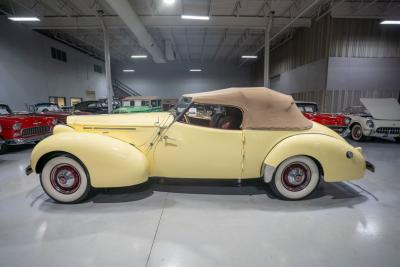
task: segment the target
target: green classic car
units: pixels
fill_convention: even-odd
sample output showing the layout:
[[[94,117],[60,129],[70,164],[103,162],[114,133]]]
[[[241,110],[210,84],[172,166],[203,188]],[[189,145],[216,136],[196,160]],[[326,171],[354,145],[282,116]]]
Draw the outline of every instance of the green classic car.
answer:
[[[160,112],[162,111],[161,102],[161,98],[154,96],[129,96],[131,97],[127,97],[122,100],[122,107],[118,108],[113,111],[114,114],[129,113],[151,112]]]

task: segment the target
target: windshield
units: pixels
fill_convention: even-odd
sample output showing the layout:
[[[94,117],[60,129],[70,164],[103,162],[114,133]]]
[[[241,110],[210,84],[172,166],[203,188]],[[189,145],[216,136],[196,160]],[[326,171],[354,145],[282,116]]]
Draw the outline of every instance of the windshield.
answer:
[[[175,115],[177,116],[183,112],[190,104],[191,102],[191,98],[185,97],[181,97],[177,103],[175,107]]]
[[[0,115],[10,115],[12,113],[10,109],[7,105],[0,105]]]
[[[36,108],[38,112],[55,111],[62,111],[57,104],[49,103],[44,103],[42,104],[38,104],[37,103]]]
[[[310,103],[296,103],[296,104],[300,110],[300,111],[308,113],[311,113],[318,112],[318,109],[316,104]]]

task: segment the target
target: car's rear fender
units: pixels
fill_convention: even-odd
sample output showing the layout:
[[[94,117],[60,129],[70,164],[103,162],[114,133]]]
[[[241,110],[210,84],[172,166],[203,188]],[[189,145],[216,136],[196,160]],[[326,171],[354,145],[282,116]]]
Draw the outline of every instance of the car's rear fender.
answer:
[[[91,185],[96,188],[107,187],[118,187],[134,185],[147,181],[149,172],[149,164],[144,154],[131,144],[107,136],[90,133],[83,133],[68,130],[65,128],[59,128],[59,133],[49,137],[39,143],[34,149],[31,156],[31,164],[33,171],[40,173],[46,161],[56,154],[65,153],[71,154],[77,158],[84,164],[88,171],[90,176]]]
[[[278,167],[280,163],[289,158],[302,155],[310,157],[315,160],[322,170],[325,182],[331,182],[355,179],[362,178],[366,167],[366,163],[359,148],[354,148],[345,141],[327,135],[319,134],[302,134],[289,137],[280,142],[269,152],[264,161],[263,175],[267,182],[272,175],[274,170]]]

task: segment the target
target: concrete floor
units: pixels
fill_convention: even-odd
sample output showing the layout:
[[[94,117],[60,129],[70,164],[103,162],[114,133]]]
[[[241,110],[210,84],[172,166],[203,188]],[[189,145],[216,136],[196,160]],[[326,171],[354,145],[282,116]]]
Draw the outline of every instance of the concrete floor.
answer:
[[[25,176],[23,171],[28,162],[31,148],[18,149],[0,157],[0,266],[209,266],[363,266],[400,266],[400,173],[400,144],[377,140],[370,143],[361,143],[367,158],[376,165],[377,173],[367,173],[365,179],[344,183],[322,184],[317,192],[307,200],[295,202],[282,201],[274,198],[266,187],[258,183],[250,183],[240,187],[206,184],[186,184],[182,185],[153,183],[135,188],[102,191],[85,203],[73,205],[56,204],[47,197],[41,189],[37,175]]]

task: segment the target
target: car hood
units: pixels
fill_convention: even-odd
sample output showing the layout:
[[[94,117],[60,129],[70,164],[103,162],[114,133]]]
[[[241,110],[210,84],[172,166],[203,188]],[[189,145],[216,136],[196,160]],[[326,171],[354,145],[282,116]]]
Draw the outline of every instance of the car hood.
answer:
[[[130,127],[134,126],[139,127],[156,127],[160,126],[165,125],[173,120],[173,115],[168,112],[153,112],[151,113],[140,113],[118,114],[93,115],[75,116],[71,116],[67,117],[67,124],[72,127],[77,126],[87,126],[110,127]]]
[[[50,116],[39,116],[27,114],[26,115],[20,114],[13,114],[9,115],[0,115],[0,121],[7,123],[7,122],[11,123],[15,123],[17,122],[21,123],[40,122],[45,122],[52,121],[54,118]]]
[[[361,102],[372,116],[374,119],[387,120],[400,120],[400,105],[395,98],[360,98]]]

